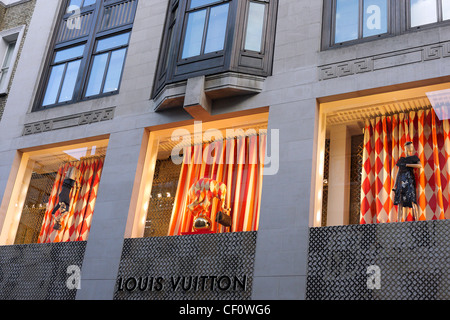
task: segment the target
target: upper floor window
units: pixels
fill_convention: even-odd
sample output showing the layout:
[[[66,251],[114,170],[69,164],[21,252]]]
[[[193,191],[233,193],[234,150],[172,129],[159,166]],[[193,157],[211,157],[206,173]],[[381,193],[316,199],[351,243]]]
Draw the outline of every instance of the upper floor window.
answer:
[[[194,76],[215,74],[230,71],[262,76],[270,76],[275,34],[276,16],[278,0],[171,0],[169,5],[155,82],[153,98],[157,95],[166,84],[182,81]]]
[[[8,94],[8,89],[13,72],[12,70],[16,62],[19,52],[20,43],[21,43],[24,32],[25,26],[19,26],[19,27],[7,30],[0,32],[0,94]]]
[[[336,0],[335,31],[334,42],[338,43],[385,34],[388,30],[388,0]]]
[[[71,103],[97,97],[118,93],[136,9],[137,0],[73,0],[64,2],[64,13],[58,29],[55,34],[54,47],[48,63],[48,67],[43,77],[40,93],[36,102],[35,110]]]
[[[444,21],[450,19],[450,0],[409,0],[410,10],[410,27],[416,27],[433,23]]]
[[[324,22],[322,46],[323,49],[366,41],[394,35],[398,35],[414,29],[419,29],[425,26],[436,24],[450,19],[450,0],[444,0],[335,0],[325,0],[324,13]]]
[[[229,3],[219,2],[213,0],[207,1],[191,0],[187,16],[187,21],[182,54],[182,59],[184,59],[203,54],[211,53],[223,50],[226,33],[226,29],[228,21],[229,7]]]

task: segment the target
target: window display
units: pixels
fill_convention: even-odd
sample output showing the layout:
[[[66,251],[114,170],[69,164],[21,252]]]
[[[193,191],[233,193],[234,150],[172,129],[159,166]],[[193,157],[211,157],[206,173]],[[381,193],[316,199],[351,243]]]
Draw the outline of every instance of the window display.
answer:
[[[16,223],[12,222],[12,235],[15,231],[13,244],[43,243],[77,241],[84,241],[88,239],[91,221],[95,206],[99,182],[101,177],[107,145],[106,141],[65,148],[58,148],[23,154],[28,160],[24,171],[22,184],[18,189],[19,196],[14,206],[18,218]],[[22,201],[20,194],[25,196]]]
[[[441,109],[435,108],[427,97],[405,100],[351,108],[347,112],[344,108],[326,112],[326,126],[322,136],[325,142],[319,150],[319,167],[317,183],[320,187],[317,193],[316,206],[321,206],[316,211],[315,226],[324,226],[355,224],[368,224],[450,219],[450,188],[448,187],[450,179],[450,122],[442,114]]]
[[[195,233],[215,233],[253,231],[258,230],[260,205],[266,147],[267,121],[266,117],[257,116],[258,121],[238,127],[225,127],[231,123],[227,121],[205,124],[205,128],[211,126],[215,127],[213,136],[210,135],[211,129],[199,133],[193,131],[194,126],[182,129],[183,137],[172,136],[178,129],[165,132],[155,132],[152,139],[156,142],[154,163],[148,163],[149,167],[154,169],[148,202],[144,199],[145,228],[143,232],[144,237],[185,235]],[[178,144],[174,143],[180,139],[183,140]]]

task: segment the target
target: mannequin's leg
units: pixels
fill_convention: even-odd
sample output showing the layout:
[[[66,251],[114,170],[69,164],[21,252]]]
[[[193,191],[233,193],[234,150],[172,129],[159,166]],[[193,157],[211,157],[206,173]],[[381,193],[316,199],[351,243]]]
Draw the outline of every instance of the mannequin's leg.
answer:
[[[401,222],[402,220],[403,211],[403,207],[400,203],[398,206],[397,222]]]
[[[413,209],[412,209],[413,211],[414,221],[419,221],[419,212],[417,204],[413,203]]]
[[[407,207],[403,207],[402,210],[403,208],[402,212],[403,220],[401,221],[407,221],[408,212],[409,208]]]

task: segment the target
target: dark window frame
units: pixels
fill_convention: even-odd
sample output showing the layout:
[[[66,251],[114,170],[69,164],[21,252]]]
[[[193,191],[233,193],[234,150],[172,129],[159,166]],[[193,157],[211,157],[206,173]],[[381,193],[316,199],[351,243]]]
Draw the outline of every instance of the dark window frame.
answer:
[[[322,40],[320,49],[325,50],[349,46],[361,43],[370,42],[375,40],[388,38],[412,32],[438,27],[448,25],[450,25],[450,20],[442,20],[442,12],[440,3],[438,9],[440,16],[438,14],[438,22],[428,24],[414,27],[411,27],[411,21],[410,0],[388,0],[388,24],[386,33],[378,35],[366,37],[362,37],[361,28],[361,22],[359,29],[359,38],[354,40],[347,41],[339,43],[334,42],[335,39],[336,5],[337,0],[324,0],[323,7]],[[360,21],[363,21],[364,11],[360,9],[359,17]],[[359,0],[361,6],[363,0]],[[441,3],[441,0],[436,0],[437,2]]]
[[[181,61],[181,63],[189,63],[193,61],[198,61],[211,58],[222,54],[225,49],[225,45],[227,42],[228,32],[225,33],[224,45],[223,49],[216,51],[204,53],[205,50],[208,30],[209,19],[212,8],[228,3],[232,2],[232,0],[218,0],[210,4],[200,6],[190,9],[190,5],[193,0],[188,0],[186,3],[183,30],[180,43],[180,49],[178,53],[178,61]],[[182,57],[186,37],[187,33],[187,27],[188,19],[190,14],[196,12],[201,11],[206,10],[205,22],[204,29],[202,37],[202,42],[199,55],[192,56],[185,58]],[[229,6],[228,11],[227,24],[226,29],[228,28],[231,18],[231,11],[230,13],[231,6]]]
[[[62,106],[70,105],[79,102],[91,100],[113,95],[118,94],[120,90],[120,86],[123,74],[124,68],[122,67],[118,90],[87,97],[85,95],[92,66],[93,59],[96,54],[95,51],[96,44],[98,40],[114,36],[122,33],[131,32],[133,25],[137,7],[138,0],[134,0],[134,5],[131,9],[132,22],[109,28],[102,30],[103,17],[107,9],[115,5],[125,4],[131,0],[97,0],[95,4],[80,8],[80,17],[87,15],[92,14],[89,27],[85,35],[64,41],[57,40],[65,21],[74,15],[74,12],[66,12],[70,4],[70,0],[64,0],[61,5],[60,12],[57,20],[60,24],[55,29],[54,34],[45,63],[45,68],[42,75],[38,90],[32,110],[34,112]],[[47,89],[54,57],[57,51],[81,44],[85,44],[85,49],[83,55],[74,90],[72,99],[64,102],[58,102],[50,105],[42,106]],[[125,57],[125,61],[128,52],[128,48]],[[126,47],[129,47],[129,40]]]
[[[163,90],[166,85],[181,82],[193,77],[229,72],[234,72],[266,77],[271,75],[272,71],[273,55],[275,39],[276,20],[278,8],[278,0],[218,0],[213,3],[189,10],[191,0],[171,0],[168,4],[166,19],[160,49],[152,96],[153,99]],[[190,12],[218,6],[225,3],[229,4],[227,25],[225,34],[223,50],[216,51],[183,59],[182,55],[188,17]],[[244,50],[244,44],[247,19],[250,2],[262,3],[267,6],[264,19],[261,52],[257,52],[249,50]],[[207,34],[203,33],[203,43]],[[209,23],[206,16],[205,24]]]

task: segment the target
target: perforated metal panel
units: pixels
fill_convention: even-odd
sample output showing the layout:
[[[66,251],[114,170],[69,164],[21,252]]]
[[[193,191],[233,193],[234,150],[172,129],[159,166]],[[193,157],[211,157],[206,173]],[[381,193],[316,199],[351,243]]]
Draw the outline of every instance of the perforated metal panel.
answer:
[[[0,300],[74,300],[76,295],[76,290],[71,290],[67,287],[66,283],[70,276],[67,272],[67,268],[73,264],[81,268],[86,245],[86,242],[71,242],[69,243],[17,245],[0,247]]]
[[[387,299],[406,300],[418,300],[422,299],[431,300],[450,299],[450,221],[425,221],[423,222],[413,222],[370,225],[358,225],[339,227],[313,228],[310,232],[309,264],[307,288],[307,299],[311,300],[320,299],[346,299],[383,300]],[[379,276],[372,272],[373,267],[378,268]]]
[[[126,239],[124,245],[115,292],[115,299],[122,300],[128,299],[167,300],[205,300],[249,300],[251,295],[257,232],[252,232],[238,233],[195,235],[172,237],[163,237],[132,239]],[[174,290],[172,281],[176,282],[180,278],[178,285]],[[235,279],[244,283],[246,278],[245,289]],[[216,282],[222,279],[221,286]],[[204,285],[198,281],[207,281]],[[185,289],[181,286],[184,280]]]

